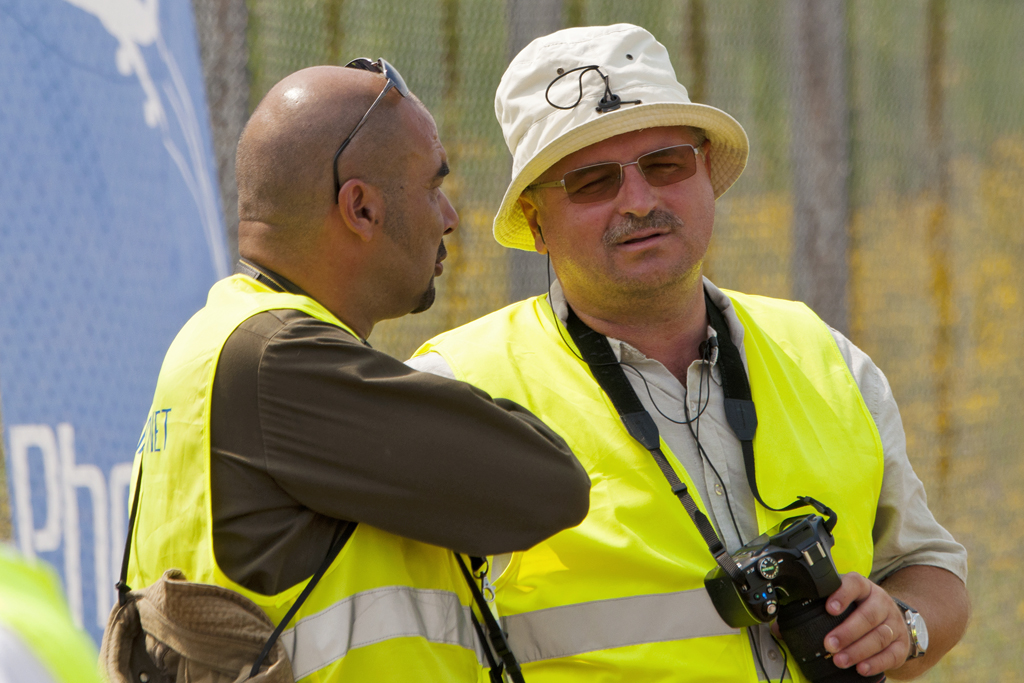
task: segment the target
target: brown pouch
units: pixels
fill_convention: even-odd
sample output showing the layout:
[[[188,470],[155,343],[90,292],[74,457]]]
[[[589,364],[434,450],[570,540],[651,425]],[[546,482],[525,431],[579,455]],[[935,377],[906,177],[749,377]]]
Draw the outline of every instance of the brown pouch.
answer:
[[[273,632],[275,626],[259,607],[241,594],[218,586],[188,582],[180,570],[170,569],[154,584],[144,589],[128,592],[126,602],[113,606],[101,645],[100,666],[111,683],[240,683],[247,680],[257,683],[294,683],[290,660],[281,642],[275,642],[256,676],[248,678],[251,668]]]

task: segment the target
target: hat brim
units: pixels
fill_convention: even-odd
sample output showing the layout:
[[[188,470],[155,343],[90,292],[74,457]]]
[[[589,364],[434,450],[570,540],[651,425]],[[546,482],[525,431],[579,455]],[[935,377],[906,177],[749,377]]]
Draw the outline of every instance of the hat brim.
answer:
[[[518,199],[527,186],[551,166],[569,154],[617,135],[647,128],[674,126],[690,126],[705,129],[710,143],[710,178],[717,200],[740,176],[746,164],[749,148],[746,133],[736,120],[721,110],[705,105],[689,103],[651,103],[611,112],[573,128],[542,149],[513,177],[494,220],[493,233],[496,240],[505,247],[535,251],[535,243]]]

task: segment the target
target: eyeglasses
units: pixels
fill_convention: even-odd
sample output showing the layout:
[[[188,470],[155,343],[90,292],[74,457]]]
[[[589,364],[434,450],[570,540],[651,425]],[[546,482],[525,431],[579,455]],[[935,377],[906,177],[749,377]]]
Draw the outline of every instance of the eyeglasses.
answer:
[[[640,156],[636,161],[624,164],[616,162],[606,162],[584,167],[566,173],[561,180],[530,185],[527,189],[563,187],[570,201],[579,204],[591,203],[609,200],[616,197],[623,182],[625,167],[635,165],[648,184],[654,187],[661,187],[680,182],[693,176],[696,171],[696,154],[703,154],[702,149],[693,145],[685,144],[657,150]]]
[[[403,78],[394,67],[382,58],[374,62],[366,58],[358,58],[346,64],[346,68],[352,68],[384,74],[387,80],[384,88],[362,117],[348,136],[341,144],[335,154],[332,161],[334,180],[334,199],[337,204],[341,185],[338,170],[338,158],[364,124],[371,113],[393,87],[403,98],[409,96],[410,92]]]

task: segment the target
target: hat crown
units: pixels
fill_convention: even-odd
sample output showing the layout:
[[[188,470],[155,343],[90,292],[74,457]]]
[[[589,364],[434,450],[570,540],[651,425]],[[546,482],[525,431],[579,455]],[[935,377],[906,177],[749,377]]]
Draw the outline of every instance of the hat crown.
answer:
[[[568,73],[574,69],[595,65],[607,77],[610,91],[621,98],[623,110],[635,105],[625,103],[636,99],[645,104],[660,102],[690,104],[686,88],[678,82],[667,49],[645,29],[629,24],[618,24],[610,26],[582,27],[566,29],[535,39],[514,58],[504,74],[496,91],[495,111],[508,147],[514,158],[514,174],[529,160],[519,153],[521,145],[544,140],[551,141],[578,126],[602,116],[596,107],[606,92],[600,75],[593,70]],[[573,109],[558,109],[547,100],[568,107],[581,98]]]

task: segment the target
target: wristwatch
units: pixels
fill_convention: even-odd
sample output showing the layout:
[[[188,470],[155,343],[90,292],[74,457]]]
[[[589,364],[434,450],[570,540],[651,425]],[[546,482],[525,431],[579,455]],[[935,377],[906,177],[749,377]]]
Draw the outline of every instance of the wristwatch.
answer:
[[[902,612],[909,636],[911,649],[907,659],[912,659],[924,656],[928,647],[928,631],[923,616],[913,608],[897,598],[892,598],[896,603]]]

